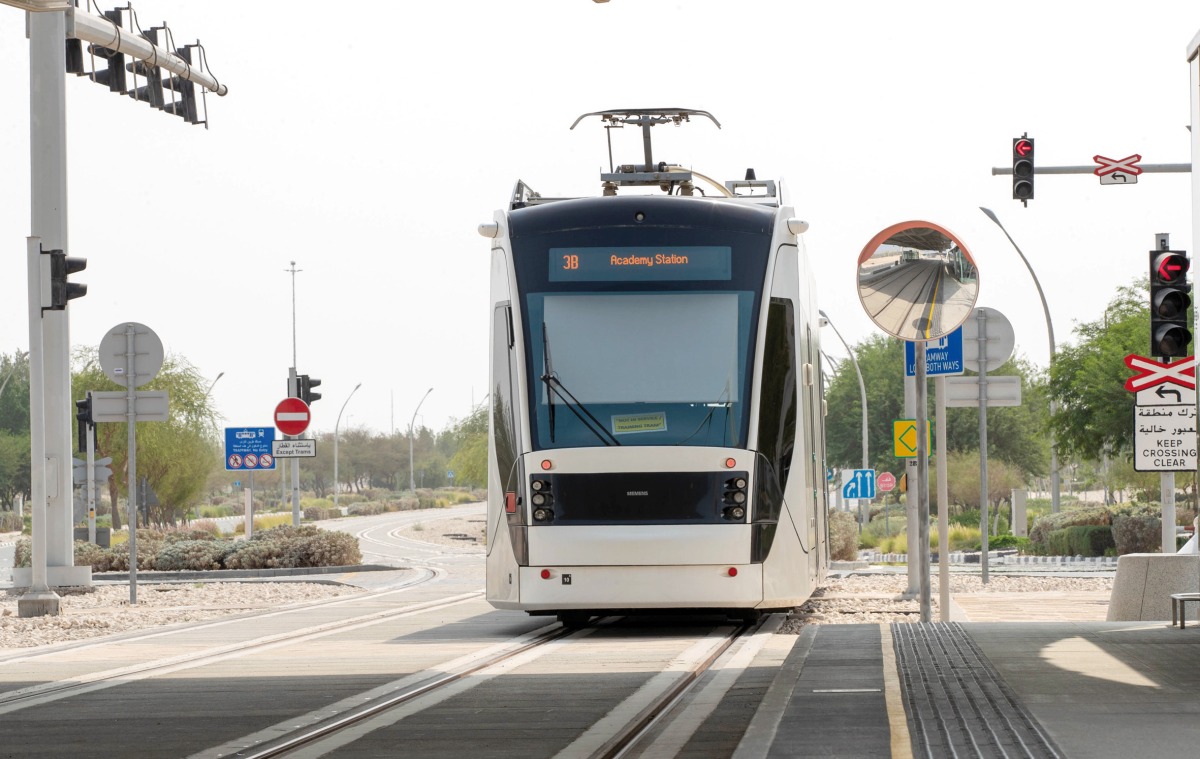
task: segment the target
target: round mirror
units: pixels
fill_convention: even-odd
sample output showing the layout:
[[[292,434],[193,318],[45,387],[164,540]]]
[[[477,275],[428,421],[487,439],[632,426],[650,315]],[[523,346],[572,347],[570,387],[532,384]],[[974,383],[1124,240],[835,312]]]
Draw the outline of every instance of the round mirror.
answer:
[[[970,314],[978,295],[978,275],[974,260],[964,245],[955,235],[939,225],[923,221],[909,221],[891,226],[876,235],[864,248],[858,259],[858,294],[865,311],[878,327],[892,336],[908,341],[926,341],[939,338],[955,330]]]

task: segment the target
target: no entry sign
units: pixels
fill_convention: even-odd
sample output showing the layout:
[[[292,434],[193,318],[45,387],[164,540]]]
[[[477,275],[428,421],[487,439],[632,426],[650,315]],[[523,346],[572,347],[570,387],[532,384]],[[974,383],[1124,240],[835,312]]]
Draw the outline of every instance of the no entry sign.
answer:
[[[281,433],[288,435],[298,435],[303,433],[307,428],[310,422],[310,408],[301,398],[289,397],[281,401],[276,407],[274,415],[275,424]]]

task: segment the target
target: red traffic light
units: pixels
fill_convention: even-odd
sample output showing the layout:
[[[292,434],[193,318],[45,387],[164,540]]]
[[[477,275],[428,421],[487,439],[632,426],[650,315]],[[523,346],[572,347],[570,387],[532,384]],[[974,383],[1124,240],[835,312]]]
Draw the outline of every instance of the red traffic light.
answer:
[[[1016,155],[1023,158],[1028,156],[1033,150],[1033,140],[1021,138],[1014,141],[1013,148]]]
[[[1152,274],[1158,282],[1166,284],[1184,283],[1191,264],[1184,253],[1167,251],[1159,254],[1153,259]]]

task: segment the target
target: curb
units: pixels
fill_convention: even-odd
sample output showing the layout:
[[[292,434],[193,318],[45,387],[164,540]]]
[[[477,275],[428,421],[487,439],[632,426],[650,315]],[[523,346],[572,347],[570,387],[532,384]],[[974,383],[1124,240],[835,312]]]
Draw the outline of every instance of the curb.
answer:
[[[180,571],[176,572],[156,571],[138,571],[137,576],[139,581],[181,581],[204,580],[213,581],[313,575],[342,574],[370,571],[394,571],[408,569],[403,567],[371,564],[327,567],[282,568],[244,570]],[[128,582],[129,572],[106,572],[92,574],[93,581]]]

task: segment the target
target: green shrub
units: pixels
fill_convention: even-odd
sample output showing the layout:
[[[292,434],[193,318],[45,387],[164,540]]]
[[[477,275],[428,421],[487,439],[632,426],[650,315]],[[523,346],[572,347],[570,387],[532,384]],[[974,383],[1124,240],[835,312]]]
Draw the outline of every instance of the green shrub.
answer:
[[[351,516],[365,516],[382,514],[386,512],[385,505],[381,503],[367,502],[354,504],[350,506],[347,513]]]
[[[1076,525],[1051,532],[1047,539],[1048,550],[1053,555],[1095,557],[1104,555],[1107,550],[1115,547],[1113,527],[1105,525]]]
[[[1079,504],[1074,508],[1044,515],[1035,521],[1029,535],[1033,551],[1043,554],[1064,555],[1053,550],[1049,545],[1048,537],[1052,532],[1074,526],[1093,525],[1112,525],[1112,514],[1105,506],[1098,504]]]
[[[1112,528],[1113,537],[1118,555],[1133,553],[1153,553],[1161,551],[1161,519],[1157,516],[1142,514],[1140,515],[1119,515],[1114,517]]]
[[[993,537],[989,537],[989,550],[998,550],[1016,548],[1023,553],[1029,550],[1030,546],[1030,539],[1026,537],[1022,537],[1009,534],[1004,534]]]
[[[15,512],[10,511],[0,512],[0,532],[18,532],[22,530],[23,526],[23,519]]]
[[[311,525],[298,527],[284,526],[256,533],[251,540],[241,542],[225,558],[225,565],[231,569],[250,569],[328,566],[343,566],[361,563],[362,559],[356,539],[347,533],[321,530]]]
[[[853,514],[841,511],[831,510],[829,514],[829,527],[830,555],[833,560],[844,561],[851,561],[857,558],[858,538],[858,527],[857,522]]]
[[[197,540],[183,540],[167,543],[156,555],[154,559],[155,570],[164,571],[175,571],[188,570],[193,571],[214,570],[222,568],[224,558],[235,549],[235,542],[225,540],[214,540],[209,538]]]

